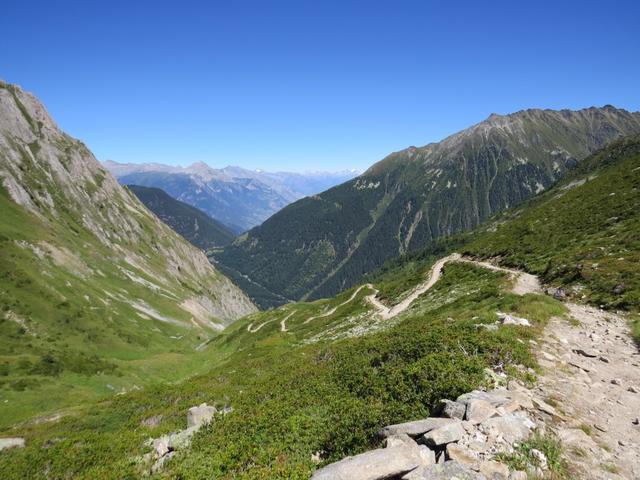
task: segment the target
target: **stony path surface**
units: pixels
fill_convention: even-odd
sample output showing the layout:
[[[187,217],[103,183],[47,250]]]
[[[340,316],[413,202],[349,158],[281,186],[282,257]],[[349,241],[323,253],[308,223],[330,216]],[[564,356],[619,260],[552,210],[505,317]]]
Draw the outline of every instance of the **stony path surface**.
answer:
[[[573,318],[581,324],[576,325],[561,319],[554,319],[546,328],[542,342],[538,348],[538,359],[545,372],[535,388],[536,394],[556,406],[561,415],[545,419],[563,442],[571,466],[573,478],[588,479],[640,479],[640,427],[637,423],[640,416],[640,354],[631,337],[625,318],[590,307],[573,304],[566,304]]]

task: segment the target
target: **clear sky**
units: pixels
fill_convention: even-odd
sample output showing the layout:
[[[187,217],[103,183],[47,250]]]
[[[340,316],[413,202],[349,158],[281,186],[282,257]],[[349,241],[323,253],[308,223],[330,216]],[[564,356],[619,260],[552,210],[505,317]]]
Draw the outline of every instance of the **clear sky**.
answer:
[[[237,0],[215,1],[34,1],[6,0],[0,10],[0,77],[37,94],[63,129],[88,144],[98,158],[129,162],[156,162],[185,165],[200,160],[219,167],[231,164],[252,168],[295,170],[364,169],[394,150],[438,140],[487,117],[491,112],[506,113],[529,107],[574,108],[611,104],[631,110],[640,110],[640,2],[634,1],[365,1],[249,1]]]

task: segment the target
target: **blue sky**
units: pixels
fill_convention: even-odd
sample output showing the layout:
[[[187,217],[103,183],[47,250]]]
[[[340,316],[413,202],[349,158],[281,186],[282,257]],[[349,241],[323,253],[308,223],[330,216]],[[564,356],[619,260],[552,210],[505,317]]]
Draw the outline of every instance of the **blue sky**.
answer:
[[[230,164],[273,170],[313,170],[364,169],[394,150],[438,140],[487,117],[491,112],[506,113],[529,107],[572,108],[611,104],[631,110],[640,110],[640,7],[638,1],[447,1],[240,1],[28,1],[5,1],[0,16],[0,77],[37,94],[63,129],[86,142],[98,158],[129,162],[158,162],[184,165],[201,160],[218,167]]]

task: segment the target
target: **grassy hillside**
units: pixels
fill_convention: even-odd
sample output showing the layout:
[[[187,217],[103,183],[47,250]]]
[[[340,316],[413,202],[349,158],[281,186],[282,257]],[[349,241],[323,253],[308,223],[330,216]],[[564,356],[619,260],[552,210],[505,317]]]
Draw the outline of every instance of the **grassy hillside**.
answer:
[[[198,209],[187,204],[174,199],[160,189],[128,184],[127,188],[133,192],[143,204],[164,222],[194,245],[205,251],[215,247],[223,246],[229,243],[235,238],[235,234],[223,224],[217,221]]]
[[[207,368],[213,355],[197,352],[196,347],[217,333],[226,324],[255,309],[245,296],[227,279],[211,266],[204,255],[152,215],[131,193],[120,187],[83,144],[60,131],[36,98],[13,86],[0,83],[0,284],[0,425],[6,425],[99,398],[142,387],[154,382],[176,380]]]
[[[391,154],[359,177],[315,196],[303,199],[285,208],[214,255],[216,259],[253,298],[264,306],[280,304],[286,300],[313,299],[334,295],[358,283],[364,274],[374,272],[390,259],[421,249],[440,238],[471,229],[498,212],[517,205],[548,188],[591,153],[622,136],[640,132],[640,115],[607,106],[576,111],[528,110],[504,116],[493,115],[486,120],[440,142],[419,148],[413,147]]]
[[[94,478],[137,478],[144,467],[135,459],[148,451],[145,439],[184,427],[186,408],[204,401],[212,404],[233,406],[233,411],[196,435],[190,450],[174,458],[158,478],[307,478],[316,465],[310,455],[320,450],[325,463],[365,449],[378,442],[374,433],[381,425],[426,415],[441,397],[453,397],[485,382],[484,368],[504,364],[509,373],[521,375],[514,365],[535,366],[526,346],[537,330],[510,326],[491,333],[474,325],[494,321],[496,310],[516,312],[542,325],[552,315],[563,314],[563,307],[553,299],[533,295],[518,297],[504,292],[502,275],[467,265],[450,265],[438,285],[393,323],[375,326],[361,295],[332,315],[305,323],[308,318],[344,302],[350,291],[338,298],[310,304],[287,305],[276,311],[257,313],[238,323],[208,345],[207,349],[234,351],[206,374],[180,384],[135,392],[74,411],[73,415],[51,423],[22,425],[1,433],[26,436],[28,447],[0,456],[0,468],[10,478],[45,478],[45,472],[52,477]],[[143,426],[142,420],[159,414],[162,419],[157,427]],[[286,331],[281,329],[281,319],[287,318]],[[249,331],[266,322],[255,334]]]
[[[486,226],[476,239],[463,249],[470,254],[485,257],[498,257],[502,264],[524,269],[539,275],[549,284],[564,287],[570,296],[610,308],[640,310],[640,183],[640,136],[634,136],[615,143],[590,157],[560,185],[519,209],[511,210]]]

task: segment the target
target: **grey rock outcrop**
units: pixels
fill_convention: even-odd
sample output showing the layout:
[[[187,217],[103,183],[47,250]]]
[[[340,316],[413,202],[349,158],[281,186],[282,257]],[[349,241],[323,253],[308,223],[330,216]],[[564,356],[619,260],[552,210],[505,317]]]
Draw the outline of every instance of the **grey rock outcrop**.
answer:
[[[405,444],[382,449],[373,450],[352,457],[348,457],[338,462],[329,465],[315,472],[311,478],[315,480],[381,480],[398,476],[411,471],[424,464],[425,460],[420,453],[417,443],[414,447]]]
[[[0,451],[3,450],[13,448],[21,448],[25,446],[25,439],[18,437],[9,437],[7,438],[0,438]]]

